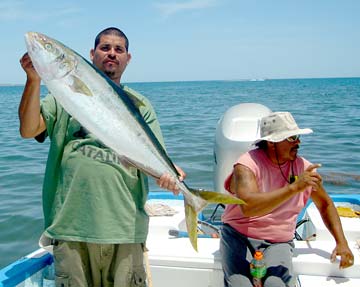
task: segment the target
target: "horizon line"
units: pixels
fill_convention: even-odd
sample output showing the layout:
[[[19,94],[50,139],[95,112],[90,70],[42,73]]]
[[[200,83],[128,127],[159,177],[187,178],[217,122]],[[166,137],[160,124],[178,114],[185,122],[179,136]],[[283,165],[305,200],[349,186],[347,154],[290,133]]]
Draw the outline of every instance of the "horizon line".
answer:
[[[124,82],[125,84],[142,83],[166,83],[187,82],[217,82],[221,81],[225,82],[248,81],[259,81],[280,80],[300,80],[321,79],[355,79],[360,78],[360,76],[338,76],[336,77],[314,77],[284,78],[270,78],[264,77],[254,78],[224,79],[202,80],[170,80],[160,81],[156,80],[152,81],[128,81]],[[23,86],[26,84],[12,83],[0,83],[0,86]],[[46,85],[42,83],[41,85],[46,87]]]

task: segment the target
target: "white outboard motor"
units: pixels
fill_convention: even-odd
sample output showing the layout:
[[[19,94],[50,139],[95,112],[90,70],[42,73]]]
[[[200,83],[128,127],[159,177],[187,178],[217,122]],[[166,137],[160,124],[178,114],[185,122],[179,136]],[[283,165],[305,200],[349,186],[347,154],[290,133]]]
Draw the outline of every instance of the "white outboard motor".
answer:
[[[252,143],[259,137],[260,133],[259,126],[261,118],[271,113],[270,109],[263,105],[254,103],[242,103],[234,106],[228,109],[219,121],[216,129],[214,151],[214,190],[220,192],[226,192],[224,188],[224,182],[226,178],[231,172],[234,164],[241,154],[253,148]]]

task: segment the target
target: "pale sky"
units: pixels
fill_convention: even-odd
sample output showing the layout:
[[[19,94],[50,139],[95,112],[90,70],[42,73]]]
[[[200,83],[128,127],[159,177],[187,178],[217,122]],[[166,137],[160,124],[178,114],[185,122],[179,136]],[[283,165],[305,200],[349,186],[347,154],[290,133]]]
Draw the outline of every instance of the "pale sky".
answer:
[[[123,30],[130,40],[130,49],[132,60],[122,78],[122,82],[183,81],[204,80],[226,80],[266,78],[360,77],[360,1],[356,0],[186,0],[166,1],[162,0],[114,1],[63,0],[59,1],[29,0],[0,0],[1,63],[0,84],[24,84],[25,75],[19,64],[19,59],[25,51],[24,34],[28,31],[40,32],[58,40],[88,59],[96,34],[106,27],[115,26]]]

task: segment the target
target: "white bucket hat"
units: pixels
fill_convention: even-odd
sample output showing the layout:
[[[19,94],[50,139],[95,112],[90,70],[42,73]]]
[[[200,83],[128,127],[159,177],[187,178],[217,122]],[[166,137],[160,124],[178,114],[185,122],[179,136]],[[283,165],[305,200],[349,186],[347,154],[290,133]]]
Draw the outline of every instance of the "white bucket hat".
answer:
[[[280,142],[284,140],[289,137],[296,135],[308,134],[313,132],[312,129],[307,128],[301,129],[299,128],[292,115],[288,112],[273,112],[266,116],[261,119],[260,124],[260,138],[255,141],[254,144],[264,140],[272,142]]]

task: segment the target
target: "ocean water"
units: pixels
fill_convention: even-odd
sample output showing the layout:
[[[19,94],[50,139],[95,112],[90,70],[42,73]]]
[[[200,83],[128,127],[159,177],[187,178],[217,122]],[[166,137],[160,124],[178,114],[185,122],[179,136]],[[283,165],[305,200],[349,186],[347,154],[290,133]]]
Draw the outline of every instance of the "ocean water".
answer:
[[[303,136],[299,153],[311,161],[324,165],[318,170],[322,174],[327,191],[333,193],[360,193],[360,78],[339,78],[337,79],[306,79],[251,81],[168,82],[156,83],[128,83],[129,86],[142,93],[150,99],[157,113],[162,129],[168,152],[173,161],[187,172],[186,182],[193,187],[213,189],[213,150],[215,130],[218,121],[227,109],[236,104],[251,102],[263,104],[274,111],[291,111],[300,127],[311,127],[315,133]],[[18,131],[19,127],[17,110],[23,86],[0,86],[0,268],[38,248],[37,242],[43,227],[41,195],[42,183],[49,143],[38,144],[32,139],[22,139]],[[155,191],[160,189],[151,181],[151,190]],[[45,86],[41,93],[46,94]]]

